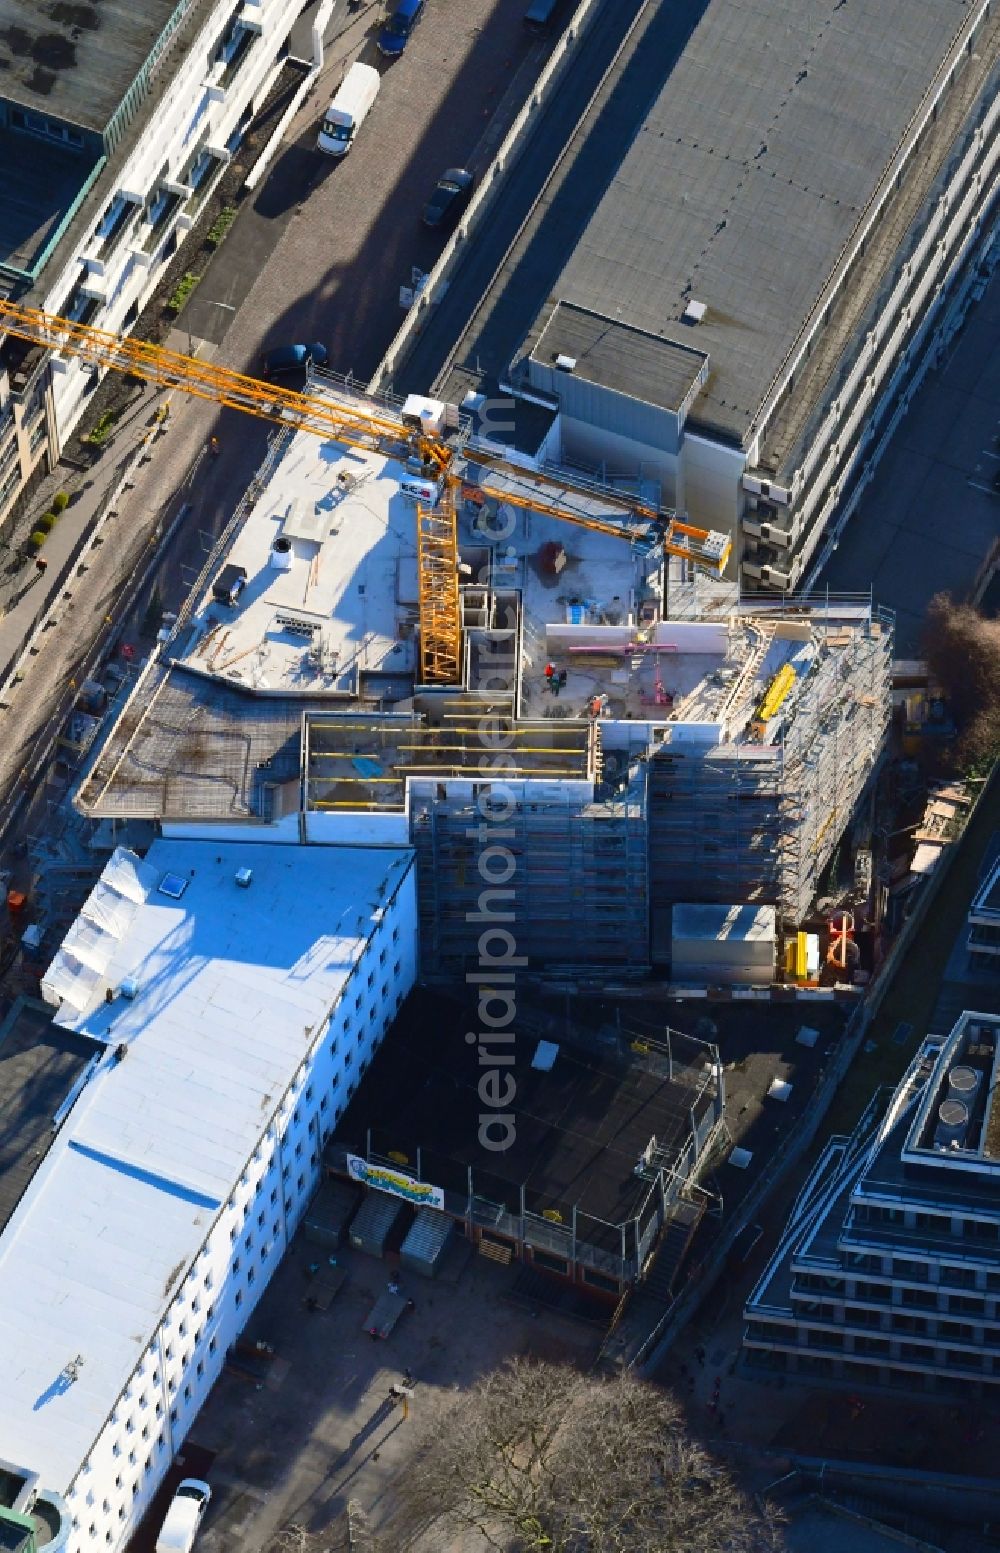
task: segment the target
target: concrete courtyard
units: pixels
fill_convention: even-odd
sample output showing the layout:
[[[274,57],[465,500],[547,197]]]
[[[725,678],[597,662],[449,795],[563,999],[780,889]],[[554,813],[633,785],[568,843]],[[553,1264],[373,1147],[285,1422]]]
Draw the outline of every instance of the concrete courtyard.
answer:
[[[331,1548],[346,1546],[348,1500],[360,1506],[376,1534],[391,1516],[395,1484],[417,1449],[440,1432],[453,1394],[511,1356],[526,1354],[587,1366],[596,1355],[603,1329],[509,1301],[521,1267],[501,1267],[479,1257],[465,1241],[455,1243],[436,1281],[405,1273],[403,1288],[415,1303],[386,1342],[372,1339],[363,1329],[364,1318],[392,1274],[396,1258],[380,1261],[344,1246],[334,1254],[348,1279],[327,1310],[308,1311],[305,1302],[320,1273],[310,1276],[309,1267],[327,1263],[329,1251],[305,1241],[301,1231],[248,1326],[246,1338],[268,1342],[276,1350],[257,1380],[227,1366],[129,1553],[150,1553],[170,1495],[182,1474],[205,1474],[213,1487],[213,1500],[199,1540],[199,1553],[264,1553],[276,1533],[292,1523],[328,1537]],[[407,1419],[388,1393],[409,1369],[415,1389]],[[436,1545],[432,1553],[453,1553]]]

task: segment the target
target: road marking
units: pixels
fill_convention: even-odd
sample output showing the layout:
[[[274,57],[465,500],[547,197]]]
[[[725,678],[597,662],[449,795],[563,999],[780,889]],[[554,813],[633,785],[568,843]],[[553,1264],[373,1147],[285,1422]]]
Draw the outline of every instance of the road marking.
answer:
[[[987,494],[994,495],[999,494],[990,486],[984,485],[970,477],[966,480],[970,486]]]

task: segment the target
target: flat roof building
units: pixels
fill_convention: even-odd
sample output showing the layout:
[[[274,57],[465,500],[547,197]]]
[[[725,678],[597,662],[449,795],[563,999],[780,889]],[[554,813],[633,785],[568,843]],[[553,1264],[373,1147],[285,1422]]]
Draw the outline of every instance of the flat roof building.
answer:
[[[660,481],[664,504],[686,511],[694,523],[736,534],[732,572],[754,588],[794,589],[813,572],[821,543],[871,473],[882,442],[935,353],[945,312],[967,294],[991,241],[1000,153],[995,106],[1000,75],[1000,22],[986,0],[866,0],[856,3],[720,0],[658,1],[639,16],[470,320],[447,295],[438,305],[454,331],[435,360],[418,337],[410,365],[391,354],[380,377],[460,401],[468,391],[507,392],[549,409],[549,455]],[[433,379],[411,385],[411,370]]]
[[[832,1138],[811,1174],[776,1251],[747,1302],[743,1352],[749,1366],[786,1371],[804,1379],[821,1376],[844,1381],[989,1395],[1000,1381],[1000,1017],[967,1010],[946,1037],[927,1036],[886,1106],[876,1098],[850,1138]]]
[[[320,1153],[416,975],[413,855],[407,850],[254,846],[243,839],[233,844],[156,841],[143,861],[121,848],[112,857],[42,981],[43,995],[57,1010],[53,1037],[96,1053],[84,1080],[48,1120],[55,1136],[0,1233],[0,1370],[4,1376],[0,1461],[61,1510],[60,1535],[44,1546],[73,1553],[126,1546],[235,1340],[277,1265],[320,1178]]]

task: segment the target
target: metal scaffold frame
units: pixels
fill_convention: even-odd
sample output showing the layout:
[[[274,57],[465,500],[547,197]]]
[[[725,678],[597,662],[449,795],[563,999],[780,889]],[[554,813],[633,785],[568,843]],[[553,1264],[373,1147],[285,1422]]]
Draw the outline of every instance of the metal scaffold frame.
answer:
[[[605,803],[567,793],[539,796],[529,788],[513,789],[514,808],[503,819],[503,846],[513,859],[514,870],[503,886],[504,911],[512,914],[507,924],[529,959],[545,965],[591,963],[641,968],[648,964],[648,856],[645,805],[640,776],[628,794]],[[477,955],[484,882],[478,868],[480,811],[475,800],[415,798],[411,805],[411,840],[416,850],[422,955],[425,974],[445,975]]]
[[[650,823],[651,891],[654,906],[680,902],[775,904],[785,921],[801,922],[815,897],[819,880],[878,762],[889,719],[893,619],[887,611],[855,607],[851,615],[817,613],[811,618],[818,648],[814,664],[795,692],[783,738],[773,745],[745,742],[710,746],[664,745],[650,760]]]

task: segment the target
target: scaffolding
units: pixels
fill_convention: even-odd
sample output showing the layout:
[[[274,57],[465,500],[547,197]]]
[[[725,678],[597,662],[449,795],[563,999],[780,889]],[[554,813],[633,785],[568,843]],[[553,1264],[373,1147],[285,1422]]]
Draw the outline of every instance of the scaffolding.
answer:
[[[564,785],[540,792],[535,784],[504,783],[504,811],[496,826],[496,840],[514,865],[509,878],[494,886],[480,869],[480,860],[490,842],[480,802],[426,797],[413,798],[409,827],[416,854],[422,966],[424,976],[445,977],[475,961],[484,927],[486,896],[530,965],[602,965],[643,969],[649,962],[647,834],[644,773],[641,769],[623,795],[604,801],[581,797]]]
[[[654,908],[681,902],[774,904],[786,922],[801,922],[816,894],[817,883],[879,760],[889,718],[893,617],[868,605],[830,605],[807,614],[816,653],[800,682],[782,684],[780,735],[770,743],[755,741],[749,732],[722,744],[664,743],[650,759],[649,802],[651,897]]]

